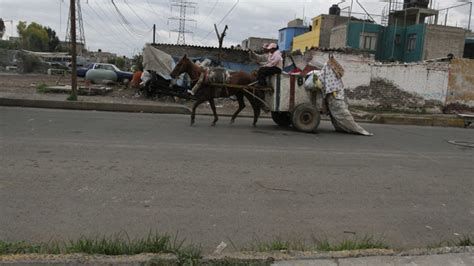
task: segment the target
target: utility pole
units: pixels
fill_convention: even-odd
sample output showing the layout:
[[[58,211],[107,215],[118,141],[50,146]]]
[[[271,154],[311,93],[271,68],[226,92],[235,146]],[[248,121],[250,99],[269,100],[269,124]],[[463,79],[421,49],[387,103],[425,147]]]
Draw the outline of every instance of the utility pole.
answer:
[[[156,44],[156,24],[154,24],[153,27],[153,44]]]
[[[228,27],[226,24],[225,27],[222,33],[220,35],[216,24],[214,24],[215,31],[218,39],[219,44],[219,48],[218,63],[219,64],[221,63],[222,51],[223,42],[226,35],[226,30],[227,32]]]
[[[70,0],[70,23],[71,49],[72,63],[71,61],[72,66],[71,73],[71,87],[72,89],[71,94],[68,98],[68,100],[75,101],[77,100],[77,60],[76,55],[77,57],[76,36],[76,5],[75,0]]]

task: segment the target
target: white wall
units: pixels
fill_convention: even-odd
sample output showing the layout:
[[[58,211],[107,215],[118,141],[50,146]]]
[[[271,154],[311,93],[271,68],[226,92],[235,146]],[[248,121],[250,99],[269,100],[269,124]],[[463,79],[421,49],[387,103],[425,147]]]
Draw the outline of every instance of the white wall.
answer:
[[[376,63],[373,56],[368,56],[353,54],[334,53],[335,57],[345,69],[346,73],[343,79],[346,89],[353,90],[360,86],[369,86],[372,80],[378,79],[382,79],[394,84],[398,88],[403,91],[419,96],[426,100],[435,100],[445,104],[447,95],[449,79],[449,63],[428,63],[406,64],[384,64]],[[311,51],[312,57],[310,63],[314,65],[323,64],[328,60],[328,52],[315,51]],[[373,103],[373,99],[365,99],[361,102]]]
[[[399,64],[387,65],[375,64],[371,66],[372,70],[371,79],[384,79],[390,81],[402,90],[422,97],[426,100],[436,100],[445,103],[447,94],[449,78],[449,64],[432,63],[430,64],[407,64],[409,65]]]

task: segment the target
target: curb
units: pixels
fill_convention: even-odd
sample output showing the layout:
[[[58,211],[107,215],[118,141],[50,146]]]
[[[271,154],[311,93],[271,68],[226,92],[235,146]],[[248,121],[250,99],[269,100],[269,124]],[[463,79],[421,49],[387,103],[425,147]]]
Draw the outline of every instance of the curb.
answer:
[[[158,105],[142,104],[107,103],[79,101],[75,102],[52,100],[39,100],[10,98],[0,97],[0,106],[28,107],[37,108],[62,109],[73,110],[89,110],[119,112],[146,113],[179,114],[191,114],[191,109],[184,105],[172,104],[162,104]],[[415,116],[395,114],[381,114],[365,115],[359,116],[354,113],[354,117],[357,122],[366,123],[400,125],[427,126],[440,127],[450,127],[465,128],[464,119],[456,117],[428,116]],[[233,114],[220,113],[219,116],[226,117],[231,117]],[[203,112],[199,114],[208,116],[213,114],[210,112]],[[260,118],[272,118],[267,114],[262,114]],[[253,118],[252,115],[241,114],[240,117],[246,117]],[[322,120],[330,120],[323,117]]]
[[[394,261],[402,257],[416,257],[425,256],[448,255],[456,256],[466,254],[474,254],[474,247],[465,246],[467,247],[448,247],[432,249],[417,249],[399,252],[391,249],[385,250],[360,250],[329,252],[303,252],[299,251],[249,252],[226,253],[219,255],[207,255],[197,261],[204,265],[269,265],[282,263],[286,265],[292,264],[297,261],[318,262],[333,261],[343,259],[347,260],[376,257],[383,258],[387,261],[393,260]],[[12,264],[16,263],[25,264],[80,264],[110,264],[145,265],[178,265],[178,258],[172,254],[155,254],[121,255],[114,256],[104,255],[70,254],[59,255],[47,254],[18,254],[16,255],[0,255],[0,264]],[[315,265],[313,264],[303,264],[306,265]]]
[[[154,113],[163,113],[186,114],[190,114],[191,110],[187,107],[182,105],[174,105],[170,104],[164,105],[146,105],[134,104],[112,103],[107,103],[85,102],[80,101],[74,102],[62,101],[44,100],[17,99],[0,97],[0,106],[30,107],[37,108],[62,109],[75,110],[92,110],[101,111],[124,112]]]
[[[385,116],[381,115],[381,116],[377,115],[375,120],[382,124],[410,125],[424,126],[443,127],[456,127],[463,128],[465,127],[464,120],[458,118],[452,117],[438,117],[440,116],[432,117],[403,117],[398,115],[396,116]]]

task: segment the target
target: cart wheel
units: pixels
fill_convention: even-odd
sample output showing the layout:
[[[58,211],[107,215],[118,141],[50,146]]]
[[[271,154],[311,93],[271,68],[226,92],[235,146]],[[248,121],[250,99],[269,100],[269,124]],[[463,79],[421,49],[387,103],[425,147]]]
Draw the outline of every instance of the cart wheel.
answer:
[[[302,104],[297,106],[293,113],[292,121],[295,128],[299,131],[310,133],[315,131],[319,125],[321,118],[319,113],[313,105],[309,104]]]
[[[287,127],[291,125],[292,121],[290,112],[271,112],[271,115],[274,122],[278,125],[282,127]]]

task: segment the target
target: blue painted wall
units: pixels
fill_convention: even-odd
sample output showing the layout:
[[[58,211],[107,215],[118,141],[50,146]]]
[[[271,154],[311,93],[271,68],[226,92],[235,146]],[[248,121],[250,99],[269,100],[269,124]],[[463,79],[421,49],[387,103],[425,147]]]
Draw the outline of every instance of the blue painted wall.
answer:
[[[387,61],[393,60],[404,62],[413,62],[420,61],[423,59],[426,25],[421,24],[404,27],[389,26],[383,29],[380,39],[382,41],[376,54],[376,60]],[[409,51],[409,38],[412,34],[416,34],[416,43],[414,51]],[[397,40],[397,35],[399,36]]]
[[[360,49],[360,37],[363,32],[373,33],[377,34],[378,38],[377,39],[377,47],[375,48],[378,48],[380,44],[380,35],[383,31],[383,26],[381,25],[369,23],[357,22],[351,22],[349,25],[349,29],[347,32],[347,46],[356,49]],[[376,54],[376,50],[372,51],[368,51]]]
[[[424,45],[426,26],[425,24],[418,24],[416,25],[408,26],[406,29],[406,43],[405,41],[403,60],[405,62],[414,62],[419,61],[423,59]],[[408,37],[412,34],[416,34],[417,38],[416,39],[416,46],[415,50],[411,51],[408,51]]]
[[[279,30],[278,43],[279,47],[281,51],[290,51],[292,50],[292,46],[293,38],[309,31],[309,28],[305,27],[288,27]]]
[[[402,61],[403,59],[405,49],[406,45],[406,27],[401,27],[389,26],[384,28],[379,39],[381,43],[380,42],[379,48],[376,54],[376,59],[383,61]]]

